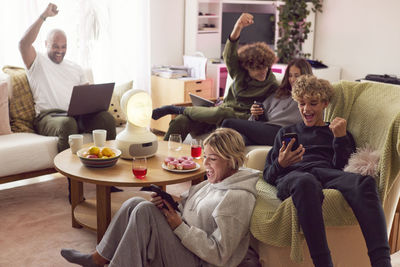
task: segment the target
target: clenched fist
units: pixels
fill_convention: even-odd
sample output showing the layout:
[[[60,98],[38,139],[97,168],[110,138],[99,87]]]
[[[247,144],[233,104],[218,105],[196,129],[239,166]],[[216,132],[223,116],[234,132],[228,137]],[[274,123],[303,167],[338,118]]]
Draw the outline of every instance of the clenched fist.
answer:
[[[330,129],[335,137],[341,137],[346,136],[347,132],[346,134],[347,121],[345,119],[338,117],[337,117],[333,119],[329,126]]]

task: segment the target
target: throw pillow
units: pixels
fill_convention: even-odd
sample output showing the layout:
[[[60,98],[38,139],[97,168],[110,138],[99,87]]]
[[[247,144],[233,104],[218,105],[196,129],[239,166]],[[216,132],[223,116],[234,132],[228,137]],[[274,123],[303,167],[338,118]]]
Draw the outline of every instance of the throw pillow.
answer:
[[[35,113],[34,104],[32,93],[26,76],[26,72],[24,68],[9,66],[3,67],[3,72],[7,73],[10,77],[12,89],[11,96],[9,104],[9,108],[11,129],[14,132],[34,132],[33,121],[35,117]]]
[[[6,82],[2,82],[1,84],[0,82],[0,135],[4,135],[13,133],[11,131],[9,117],[8,96],[8,87]]]
[[[114,91],[111,99],[110,106],[108,111],[112,114],[115,119],[117,127],[122,125],[126,123],[126,117],[122,110],[121,106],[120,105],[120,101],[124,93],[129,90],[132,89],[133,85],[133,81],[129,81],[129,82],[119,85],[114,88]]]
[[[379,151],[373,149],[367,146],[363,148],[357,148],[356,152],[351,155],[347,165],[345,166],[343,170],[349,172],[358,173],[362,175],[369,175],[376,178],[378,175],[378,165],[380,157]]]

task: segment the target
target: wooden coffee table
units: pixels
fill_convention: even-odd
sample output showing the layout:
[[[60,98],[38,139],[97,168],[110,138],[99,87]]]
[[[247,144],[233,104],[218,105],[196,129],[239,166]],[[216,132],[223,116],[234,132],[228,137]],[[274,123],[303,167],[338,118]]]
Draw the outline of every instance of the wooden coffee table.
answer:
[[[201,163],[202,159],[194,160],[202,166],[197,171],[177,173],[165,170],[161,168],[164,158],[168,156],[168,145],[166,141],[159,141],[157,154],[147,160],[148,171],[145,179],[141,180],[134,177],[132,171],[132,161],[120,158],[115,166],[106,168],[91,168],[84,166],[76,155],[71,153],[70,149],[61,152],[54,158],[54,162],[56,170],[67,177],[71,178],[71,204],[72,226],[76,228],[86,227],[93,230],[97,231],[97,241],[100,242],[110,222],[112,216],[120,207],[123,201],[133,196],[132,192],[128,193],[121,192],[113,193],[113,199],[112,203],[110,191],[111,186],[132,187],[141,187],[155,184],[164,188],[168,185],[190,181],[197,183],[203,180],[205,174],[205,170]],[[89,183],[96,184],[96,199],[91,199],[85,200],[83,194],[83,183]],[[183,156],[190,155],[190,146],[183,144],[183,149],[179,152]],[[148,193],[139,191],[134,194],[148,198]],[[108,141],[105,146],[114,147],[114,141]]]

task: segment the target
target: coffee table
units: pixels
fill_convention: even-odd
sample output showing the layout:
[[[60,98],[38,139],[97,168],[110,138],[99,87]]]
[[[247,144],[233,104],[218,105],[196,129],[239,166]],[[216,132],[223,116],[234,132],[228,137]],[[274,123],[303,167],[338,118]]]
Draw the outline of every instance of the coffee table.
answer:
[[[168,142],[164,141],[159,141],[156,155],[147,159],[147,174],[145,179],[141,180],[134,177],[132,171],[132,161],[120,158],[114,166],[106,168],[90,168],[83,165],[77,155],[71,153],[70,149],[65,150],[56,155],[54,159],[55,169],[62,174],[71,179],[71,204],[72,226],[76,228],[85,227],[97,231],[97,241],[100,242],[110,222],[112,216],[120,207],[123,201],[133,196],[132,192],[128,193],[120,192],[113,193],[113,198],[111,202],[110,186],[133,187],[141,187],[153,184],[159,185],[165,190],[166,185],[192,181],[192,184],[200,182],[204,179],[205,170],[201,163],[201,159],[195,161],[200,164],[200,168],[195,171],[178,173],[164,170],[161,166],[165,157],[169,156],[168,149]],[[91,199],[85,200],[83,193],[83,183],[91,183],[96,185],[96,199]],[[179,153],[183,156],[190,155],[190,146],[183,144],[182,149]],[[149,198],[149,193],[139,191],[134,195]],[[115,146],[115,141],[107,141],[106,146],[111,147]]]

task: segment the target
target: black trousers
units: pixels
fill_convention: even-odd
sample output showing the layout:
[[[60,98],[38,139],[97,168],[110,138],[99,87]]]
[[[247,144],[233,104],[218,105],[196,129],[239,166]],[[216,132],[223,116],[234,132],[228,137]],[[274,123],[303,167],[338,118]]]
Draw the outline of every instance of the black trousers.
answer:
[[[255,145],[273,145],[276,134],[280,130],[281,126],[258,121],[251,121],[240,119],[226,119],[222,122],[221,127],[227,128],[231,128],[237,131],[241,134],[244,139],[246,146]]]
[[[336,189],[340,191],[352,209],[358,221],[368,248],[368,253],[372,266],[391,266],[390,261],[390,251],[388,243],[386,224],[382,207],[379,198],[374,178],[370,176],[364,176],[335,169],[319,168],[313,168],[307,171],[293,171],[282,177],[277,180],[278,197],[283,200],[291,196],[294,204],[297,210],[298,219],[303,231],[308,247],[315,266],[333,266],[332,263],[329,249],[327,243],[325,229],[322,214],[322,204],[324,197],[321,189]]]

